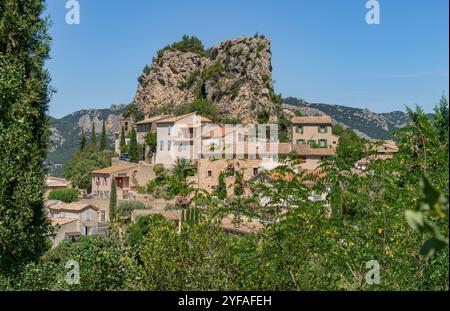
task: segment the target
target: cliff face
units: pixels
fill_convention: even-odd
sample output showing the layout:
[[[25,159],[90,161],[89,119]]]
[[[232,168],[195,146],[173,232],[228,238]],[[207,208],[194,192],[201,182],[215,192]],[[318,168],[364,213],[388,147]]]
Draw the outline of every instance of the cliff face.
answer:
[[[273,122],[276,107],[273,90],[270,41],[264,37],[256,36],[254,37],[246,37],[225,41],[219,45],[213,47],[202,55],[190,52],[182,52],[175,50],[166,50],[155,56],[149,69],[139,79],[139,85],[133,103],[142,111],[147,114],[165,106],[175,107],[192,101],[200,95],[216,103],[222,114],[229,118],[238,118],[244,123],[255,122],[258,111],[264,110],[268,112]]]

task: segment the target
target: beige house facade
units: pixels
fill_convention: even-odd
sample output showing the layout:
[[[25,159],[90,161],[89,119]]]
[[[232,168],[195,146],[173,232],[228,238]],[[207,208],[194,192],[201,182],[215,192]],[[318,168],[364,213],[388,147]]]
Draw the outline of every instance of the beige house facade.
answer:
[[[156,122],[157,126],[157,148],[156,152],[155,163],[162,164],[167,168],[171,168],[178,160],[183,160],[192,161],[198,158],[199,151],[201,147],[200,142],[201,142],[200,138],[202,129],[202,125],[210,124],[212,121],[206,118],[200,116],[195,112],[179,116],[174,116],[161,119]]]
[[[83,202],[74,202],[69,204],[61,203],[49,205],[46,207],[48,216],[52,223],[57,229],[57,233],[53,240],[53,248],[57,246],[62,240],[72,238],[78,237],[82,235],[92,235],[97,234],[99,218],[98,208],[89,203]]]
[[[111,186],[113,178],[116,180],[117,198],[126,198],[128,192],[134,190],[140,186],[144,186],[152,179],[156,176],[152,165],[141,161],[138,163],[132,163],[121,161],[116,162],[110,167],[97,170],[91,172],[92,184],[92,193],[95,199],[110,199]]]
[[[336,148],[339,142],[339,138],[332,133],[332,122],[331,117],[327,116],[318,116],[316,117],[293,117],[291,121],[293,126],[292,133],[292,143],[296,145],[301,145],[305,144],[312,145],[320,147],[331,147]]]

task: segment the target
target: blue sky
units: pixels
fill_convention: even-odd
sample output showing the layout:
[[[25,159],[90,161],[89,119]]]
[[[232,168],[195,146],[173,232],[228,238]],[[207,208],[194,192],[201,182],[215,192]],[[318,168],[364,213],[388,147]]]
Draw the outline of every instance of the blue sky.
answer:
[[[157,50],[181,38],[182,34],[197,35],[208,48],[230,38],[259,33],[267,36],[272,42],[272,61],[276,92],[286,96],[295,96],[311,101],[365,108],[378,112],[404,110],[405,105],[420,105],[430,112],[444,91],[448,97],[449,73],[449,31],[448,0],[380,0],[381,25],[368,25],[365,20],[365,0],[226,0],[221,1],[189,0],[80,0],[80,25],[68,25],[65,21],[67,0],[47,0],[47,11],[53,22],[50,32],[53,37],[51,57],[47,64],[52,78],[52,86],[58,90],[50,104],[50,116],[61,117],[77,110],[88,108],[105,108],[115,104],[132,102],[137,86],[137,79],[145,65],[150,63]]]

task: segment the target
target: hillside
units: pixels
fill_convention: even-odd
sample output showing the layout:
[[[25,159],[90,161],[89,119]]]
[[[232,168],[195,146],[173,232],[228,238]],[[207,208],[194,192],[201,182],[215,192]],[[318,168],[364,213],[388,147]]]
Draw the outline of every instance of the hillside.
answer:
[[[400,111],[396,111],[387,113],[376,113],[366,109],[347,107],[348,106],[333,105],[322,103],[309,103],[293,97],[284,98],[284,108],[298,110],[305,116],[326,114],[331,116],[336,123],[353,128],[361,136],[368,139],[387,139],[392,132],[404,126],[408,121],[408,117],[406,113]]]
[[[50,130],[51,134],[50,141],[50,147],[47,159],[48,168],[56,175],[61,175],[60,165],[69,159],[72,154],[79,148],[81,130],[83,129],[89,141],[91,134],[92,122],[94,122],[97,134],[97,138],[99,139],[102,127],[103,120],[106,120],[106,128],[111,145],[113,139],[113,135],[119,128],[119,121],[124,105],[114,105],[107,109],[92,109],[76,111],[62,118],[58,119],[50,117]]]

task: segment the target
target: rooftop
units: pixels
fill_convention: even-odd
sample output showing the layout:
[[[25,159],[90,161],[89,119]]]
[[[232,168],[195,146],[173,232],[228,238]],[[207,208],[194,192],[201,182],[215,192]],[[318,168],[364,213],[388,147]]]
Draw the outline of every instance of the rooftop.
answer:
[[[54,210],[61,210],[68,211],[79,212],[87,208],[98,209],[97,207],[89,203],[85,202],[75,202],[71,203],[62,203],[49,206],[48,207],[49,209]]]
[[[161,115],[152,117],[148,118],[145,118],[145,119],[135,123],[136,125],[147,124],[159,121],[160,120],[169,117],[168,115]]]
[[[53,225],[57,225],[59,226],[67,224],[72,222],[77,221],[77,219],[62,217],[49,217],[49,218]]]
[[[306,124],[304,125],[311,124],[327,124],[331,125],[332,124],[332,120],[330,116],[315,116],[313,117],[293,117],[291,121],[292,121],[293,124]]]
[[[190,113],[178,116],[169,116],[161,119],[156,122],[158,123],[174,123],[187,117],[192,115],[196,115],[196,112],[192,112]],[[213,122],[207,118],[199,116],[201,117],[201,122],[204,123],[208,123]]]
[[[95,170],[90,173],[94,174],[111,174],[138,167],[138,164],[134,163],[126,163],[128,164],[121,163],[123,164],[114,165],[106,168]]]

